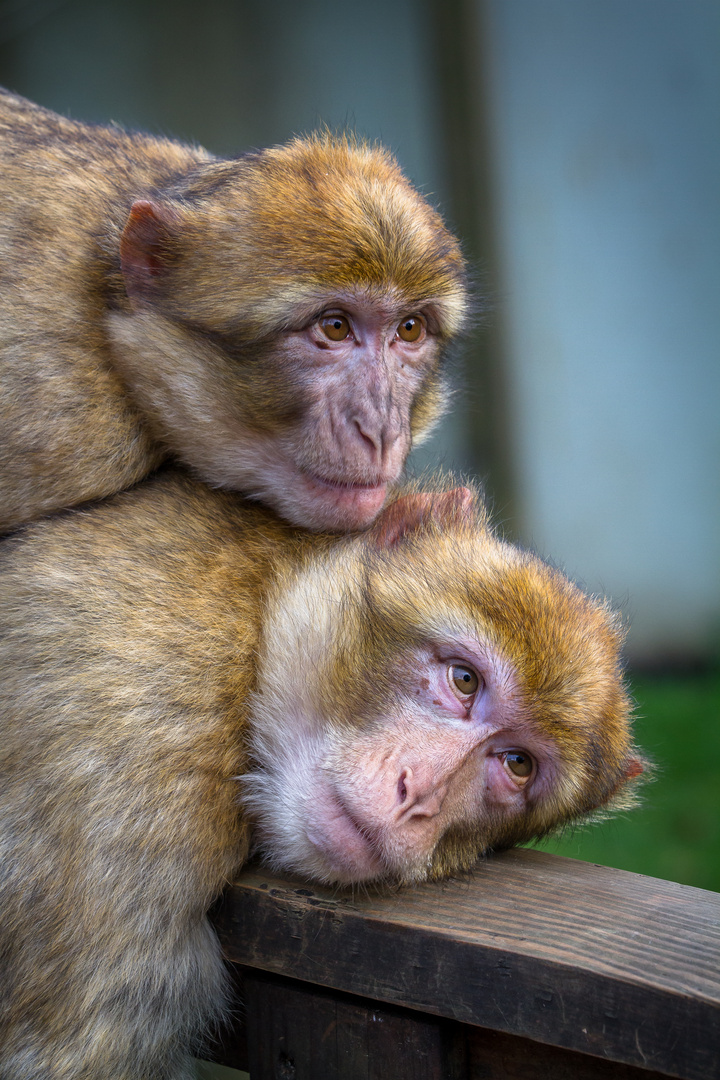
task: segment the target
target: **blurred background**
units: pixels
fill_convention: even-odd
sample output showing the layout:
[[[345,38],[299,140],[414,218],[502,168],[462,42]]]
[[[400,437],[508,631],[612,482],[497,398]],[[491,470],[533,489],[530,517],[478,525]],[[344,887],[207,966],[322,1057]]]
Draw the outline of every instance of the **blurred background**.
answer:
[[[561,853],[720,891],[720,64],[720,6],[713,0],[120,0],[0,0],[0,83],[52,109],[89,121],[111,121],[200,143],[217,153],[231,155],[327,124],[384,141],[461,237],[485,311],[457,358],[457,391],[451,415],[430,443],[415,454],[414,469],[439,464],[481,477],[505,533],[550,558],[589,590],[610,595],[629,621],[628,660],[638,711],[638,740],[658,765],[637,811],[543,845]],[[203,1066],[208,1077],[239,1075]]]
[[[384,141],[461,237],[485,311],[456,359],[458,388],[451,415],[430,443],[415,454],[414,469],[440,464],[481,477],[503,530],[558,564],[589,590],[610,595],[629,621],[628,658],[638,709],[638,740],[659,765],[640,810],[608,824],[565,837],[555,851],[720,890],[720,422],[720,4],[709,0],[235,0],[0,0],[0,84],[79,120],[119,123],[199,143],[229,156],[327,124]]]

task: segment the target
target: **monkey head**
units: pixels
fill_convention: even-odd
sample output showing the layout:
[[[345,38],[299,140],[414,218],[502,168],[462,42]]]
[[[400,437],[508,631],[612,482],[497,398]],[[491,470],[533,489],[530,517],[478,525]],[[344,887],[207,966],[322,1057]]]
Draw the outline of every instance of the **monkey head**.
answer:
[[[338,543],[282,587],[270,607],[253,704],[255,770],[242,780],[245,804],[255,819],[259,848],[274,866],[343,884],[374,880],[404,882],[438,878],[470,866],[481,852],[531,840],[566,822],[632,803],[632,782],[645,768],[631,741],[629,700],[623,686],[620,661],[621,627],[606,604],[585,595],[559,572],[494,536],[475,497],[465,488],[448,494],[405,494],[385,509],[368,535]]]
[[[119,242],[125,300],[109,317],[115,365],[158,440],[208,484],[237,489],[270,505],[289,521],[314,529],[354,529],[367,526],[379,512],[413,445],[425,437],[444,410],[447,394],[442,359],[448,342],[462,327],[467,307],[464,264],[458,245],[429,204],[410,185],[385,149],[324,133],[231,161],[204,162],[178,185],[132,205]]]

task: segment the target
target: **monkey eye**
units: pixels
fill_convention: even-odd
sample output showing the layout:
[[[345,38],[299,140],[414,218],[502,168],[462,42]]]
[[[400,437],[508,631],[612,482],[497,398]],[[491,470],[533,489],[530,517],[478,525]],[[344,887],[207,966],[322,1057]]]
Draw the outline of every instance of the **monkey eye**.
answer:
[[[318,320],[318,324],[323,334],[329,339],[333,341],[343,341],[350,335],[350,325],[348,320],[345,316],[337,314],[322,317]]]
[[[501,755],[505,769],[519,786],[524,786],[528,781],[533,772],[534,764],[533,760],[528,753],[520,751],[510,751]]]
[[[451,688],[457,697],[461,699],[466,699],[473,696],[477,691],[480,685],[480,680],[477,674],[470,668],[464,665],[458,664],[451,664],[448,669],[448,675]]]
[[[406,318],[398,325],[397,332],[398,337],[407,342],[416,342],[421,339],[425,332],[425,321],[421,316],[413,315]]]

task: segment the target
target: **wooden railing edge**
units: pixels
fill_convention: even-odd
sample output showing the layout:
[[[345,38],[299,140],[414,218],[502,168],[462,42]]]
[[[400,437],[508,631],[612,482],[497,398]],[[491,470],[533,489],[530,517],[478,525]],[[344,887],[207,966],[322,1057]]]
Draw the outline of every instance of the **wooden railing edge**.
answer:
[[[350,894],[267,873],[260,867],[248,866],[214,911],[213,918],[227,959],[246,968],[476,1027],[660,1075],[702,1080],[720,1074],[720,895],[534,851],[515,851],[492,857],[463,879],[380,894]]]

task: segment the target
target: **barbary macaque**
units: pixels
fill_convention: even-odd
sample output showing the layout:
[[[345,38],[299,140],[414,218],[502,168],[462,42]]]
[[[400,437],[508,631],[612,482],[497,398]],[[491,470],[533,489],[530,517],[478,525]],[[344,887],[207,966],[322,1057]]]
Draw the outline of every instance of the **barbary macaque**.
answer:
[[[169,457],[183,463],[209,485],[236,489],[273,507],[281,516],[308,529],[357,529],[371,523],[401,472],[411,445],[425,437],[444,410],[447,392],[442,356],[466,314],[465,269],[459,246],[428,202],[410,185],[387,150],[326,132],[230,160],[164,139],[75,122],[0,90],[0,533],[66,507],[129,488]]]
[[[410,884],[468,869],[481,853],[529,840],[563,823],[628,803],[644,762],[634,749],[619,657],[622,629],[606,604],[588,597],[556,570],[493,535],[479,498],[467,489],[397,493],[365,533],[333,537],[295,530],[259,506],[168,469],[130,491],[32,525],[0,544],[0,823],[0,956],[0,1077],[4,1080],[179,1080],[190,1076],[189,1053],[223,1007],[225,987],[219,946],[206,917],[211,904],[253,849],[275,867],[341,886],[365,882]]]

